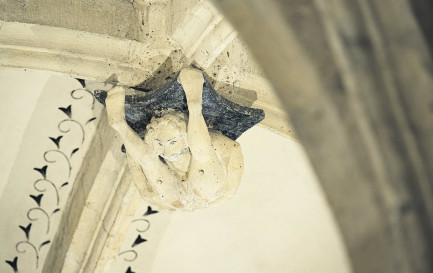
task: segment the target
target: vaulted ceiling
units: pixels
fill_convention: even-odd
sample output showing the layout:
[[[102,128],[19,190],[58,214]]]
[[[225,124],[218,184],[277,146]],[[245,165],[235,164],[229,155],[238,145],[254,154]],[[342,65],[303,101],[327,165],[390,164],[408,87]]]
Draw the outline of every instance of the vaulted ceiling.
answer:
[[[131,86],[141,85],[149,89],[161,86],[183,67],[193,65],[203,70],[211,81],[218,92],[233,101],[243,105],[264,109],[267,117],[262,123],[267,128],[294,138],[294,133],[288,123],[287,117],[269,83],[234,30],[209,2],[192,0],[184,1],[177,0],[139,1],[83,1],[4,1],[0,3],[0,41],[0,67],[16,67],[40,69],[63,73],[76,77],[104,82],[113,74],[116,74],[120,83]]]
[[[162,273],[182,265],[181,272],[203,271],[209,267],[217,271],[233,271],[319,270],[325,267],[335,272],[350,272],[342,243],[327,205],[291,128],[286,114],[272,88],[237,33],[208,1],[118,1],[35,1],[22,1],[0,2],[0,66],[4,71],[5,78],[16,69],[18,75],[24,76],[22,69],[43,70],[73,78],[63,79],[45,74],[40,79],[51,78],[49,90],[40,89],[36,95],[55,96],[56,92],[52,82],[58,80],[58,99],[66,98],[57,106],[34,99],[38,112],[33,113],[33,120],[52,107],[60,117],[80,114],[89,131],[81,146],[68,145],[63,136],[41,134],[40,149],[56,145],[58,151],[66,150],[66,159],[75,160],[70,180],[64,188],[68,190],[67,196],[60,196],[60,218],[53,218],[50,232],[43,231],[38,222],[24,218],[34,224],[33,228],[23,222],[22,215],[35,201],[38,206],[55,206],[55,198],[48,199],[48,193],[35,192],[21,178],[17,184],[17,173],[29,178],[39,174],[47,178],[42,165],[28,166],[24,158],[35,156],[37,150],[18,153],[21,159],[10,163],[16,170],[4,186],[3,209],[14,204],[16,217],[3,226],[13,234],[7,241],[8,246],[16,242],[24,233],[31,244],[43,238],[36,253],[39,263],[38,272],[112,272],[126,269],[125,263],[130,265],[126,272],[143,269]],[[80,88],[74,78],[103,83],[115,73],[120,84],[151,89],[160,86],[170,80],[182,67],[193,65],[203,70],[218,92],[229,99],[240,104],[265,110],[266,117],[260,126],[240,140],[243,146],[247,168],[244,179],[246,183],[237,200],[229,205],[203,214],[174,216],[162,213],[149,216],[146,202],[140,202],[125,170],[125,159],[118,149],[121,144],[107,125],[104,114],[99,115],[97,106],[90,117],[85,117],[89,107],[72,105],[72,110],[67,111],[69,88]],[[29,270],[34,267],[34,257],[16,254],[13,247],[4,248],[5,262],[0,267],[10,271],[14,264],[22,269]],[[18,198],[27,198],[21,205],[6,202],[11,191]],[[49,169],[49,177],[64,170],[45,161]],[[196,242],[197,228],[186,229],[190,222],[196,222],[203,232]],[[145,235],[138,232],[143,226],[133,226],[150,222],[152,227]],[[144,242],[144,237],[149,241],[141,254],[135,247]],[[213,264],[224,257],[226,250],[234,255],[225,258],[227,263]],[[206,252],[200,246],[190,247],[186,244],[200,243],[208,245]],[[318,263],[308,263],[312,250]],[[285,257],[289,252],[293,263],[285,265]],[[18,144],[33,143],[32,137],[27,137]],[[33,172],[21,172],[19,168],[35,168]],[[326,248],[336,249],[329,255],[324,254]],[[264,191],[264,184],[269,184],[272,190]],[[283,236],[288,244],[278,244]],[[274,230],[273,234],[266,233],[269,228]],[[15,254],[20,260],[14,263]],[[72,134],[81,135],[72,129]]]

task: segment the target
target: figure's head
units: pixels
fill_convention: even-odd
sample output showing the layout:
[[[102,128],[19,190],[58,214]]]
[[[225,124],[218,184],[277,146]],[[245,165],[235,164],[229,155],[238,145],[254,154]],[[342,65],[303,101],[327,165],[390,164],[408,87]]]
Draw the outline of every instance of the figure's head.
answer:
[[[186,114],[170,110],[162,113],[160,117],[153,117],[147,127],[144,141],[148,144],[151,145],[156,153],[166,160],[170,161],[174,161],[184,153],[188,151],[187,136],[187,123]]]

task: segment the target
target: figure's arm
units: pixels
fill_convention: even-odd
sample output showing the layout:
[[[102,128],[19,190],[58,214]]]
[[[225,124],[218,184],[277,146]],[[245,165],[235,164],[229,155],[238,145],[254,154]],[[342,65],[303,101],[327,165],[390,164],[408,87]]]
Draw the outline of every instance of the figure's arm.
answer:
[[[116,130],[123,142],[129,157],[134,161],[140,164],[144,168],[150,170],[157,167],[155,161],[160,161],[155,159],[152,152],[152,147],[144,142],[136,132],[130,128],[125,119],[124,104],[125,106],[125,87],[120,86],[116,86],[109,90],[105,101],[108,119],[111,127]]]
[[[189,148],[192,154],[198,157],[205,157],[214,153],[214,152],[206,123],[202,115],[202,92],[204,80],[201,71],[193,68],[187,68],[180,71],[179,80],[184,90],[186,95],[189,114],[188,126],[187,131]]]
[[[136,187],[141,196],[153,204],[155,204],[162,208],[174,210],[177,208],[174,205],[161,201],[161,195],[165,195],[152,186],[152,182],[158,178],[163,181],[172,176],[164,164],[159,160],[158,156],[154,151],[152,146],[144,142],[135,131],[130,128],[126,121],[124,109],[125,99],[125,91],[124,87],[116,86],[109,91],[105,101],[106,105],[107,114],[110,126],[117,131],[125,146],[127,154],[129,169]]]
[[[223,165],[215,152],[209,132],[202,113],[202,94],[204,79],[201,71],[193,68],[188,68],[181,71],[178,79],[182,86],[186,95],[189,114],[187,133],[188,137],[188,143],[191,153],[191,161],[188,176],[188,190],[208,200],[215,198],[215,194],[224,183],[225,179],[225,173]]]

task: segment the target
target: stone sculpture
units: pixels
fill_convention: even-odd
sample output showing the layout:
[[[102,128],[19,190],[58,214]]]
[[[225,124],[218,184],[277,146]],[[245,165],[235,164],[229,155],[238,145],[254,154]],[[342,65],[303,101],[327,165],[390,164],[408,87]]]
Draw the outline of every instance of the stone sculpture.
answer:
[[[187,68],[182,70],[176,80],[181,86],[186,97],[187,113],[169,108],[156,110],[154,115],[146,126],[144,140],[127,122],[125,118],[125,86],[116,86],[107,92],[105,103],[110,126],[117,131],[123,142],[126,149],[129,168],[136,186],[142,197],[159,207],[174,210],[189,210],[202,209],[230,198],[234,195],[239,186],[243,171],[243,160],[241,148],[237,142],[219,131],[209,128],[202,113],[203,93],[205,80],[201,71],[193,68]],[[256,115],[255,119],[256,123],[263,118],[262,110],[241,107],[243,111],[252,110]]]

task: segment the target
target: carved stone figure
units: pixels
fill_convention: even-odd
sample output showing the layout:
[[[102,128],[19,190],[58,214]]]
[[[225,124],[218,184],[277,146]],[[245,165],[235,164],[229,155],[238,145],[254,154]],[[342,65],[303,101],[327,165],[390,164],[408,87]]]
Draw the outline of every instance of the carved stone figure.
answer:
[[[188,110],[188,114],[168,109],[160,112],[159,117],[153,117],[147,126],[144,140],[128,125],[125,119],[125,88],[121,86],[116,86],[109,91],[105,101],[109,122],[112,128],[116,130],[123,141],[126,149],[129,167],[136,185],[142,197],[152,203],[164,208],[176,210],[188,210],[201,209],[228,199],[237,191],[243,172],[243,160],[241,148],[237,142],[225,136],[216,130],[208,129],[202,114],[202,98],[204,79],[201,71],[193,68],[182,69],[177,79],[182,86],[186,96]]]

